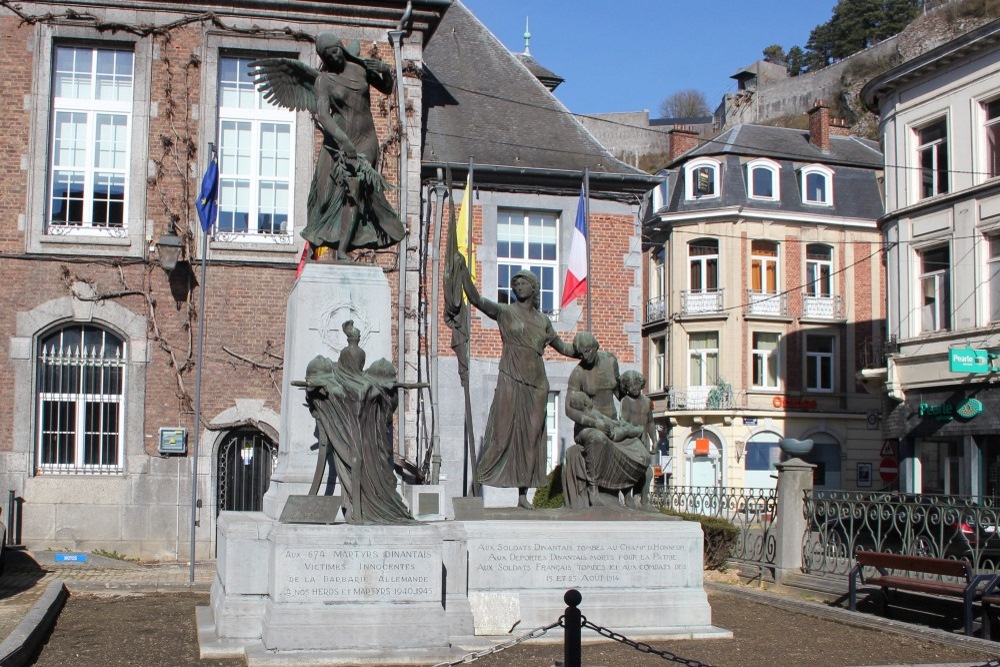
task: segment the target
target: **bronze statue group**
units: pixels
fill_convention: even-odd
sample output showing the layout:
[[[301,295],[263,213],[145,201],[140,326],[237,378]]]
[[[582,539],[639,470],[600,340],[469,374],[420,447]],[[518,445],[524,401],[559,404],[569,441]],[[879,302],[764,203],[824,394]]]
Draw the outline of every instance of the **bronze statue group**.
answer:
[[[461,256],[448,257],[451,278],[473,306],[497,322],[503,344],[498,379],[476,472],[480,484],[519,489],[518,507],[532,509],[526,492],[547,484],[545,426],[549,386],[542,355],[549,346],[565,356],[580,359],[569,378],[565,412],[574,423],[575,444],[565,452],[563,488],[571,510],[601,505],[621,506],[620,493],[629,509],[647,509],[652,470],[648,460],[656,440],[650,400],[642,394],[646,380],[634,370],[620,375],[617,358],[601,349],[591,332],[578,333],[571,345],[561,339],[539,306],[539,279],[525,269],[512,276],[513,301],[502,305],[480,295]],[[282,107],[310,112],[323,137],[307,201],[307,223],[301,235],[314,248],[334,248],[337,260],[347,260],[352,249],[392,247],[404,237],[405,227],[383,194],[388,186],[378,171],[379,145],[371,110],[370,87],[387,94],[393,90],[392,72],[382,60],[360,58],[358,42],[344,43],[331,32],[318,34],[315,47],[322,63],[320,71],[295,59],[275,58],[252,62],[254,81],[267,100]],[[316,494],[325,461],[331,457],[343,490],[343,505],[349,524],[396,524],[414,521],[395,489],[389,433],[399,385],[391,362],[381,358],[366,370],[358,332],[349,321],[343,326],[348,342],[336,362],[319,355],[308,365],[306,381],[293,383],[306,389],[311,414],[316,418],[320,455],[312,491]],[[615,400],[620,399],[621,415],[617,412]]]

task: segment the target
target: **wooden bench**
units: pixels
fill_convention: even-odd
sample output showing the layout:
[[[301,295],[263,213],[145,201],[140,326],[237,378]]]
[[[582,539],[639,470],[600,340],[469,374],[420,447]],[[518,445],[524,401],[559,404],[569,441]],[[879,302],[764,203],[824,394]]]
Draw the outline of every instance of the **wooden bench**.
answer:
[[[855,565],[851,570],[849,586],[850,610],[856,612],[856,601],[859,584],[879,587],[883,610],[887,609],[890,589],[961,599],[963,605],[965,634],[971,636],[973,632],[973,605],[986,594],[992,593],[999,576],[994,573],[976,575],[968,561],[961,560],[943,559],[868,551],[857,551]],[[908,575],[916,574],[945,576],[955,578],[957,583]],[[874,576],[866,576],[864,568],[874,568],[878,574]],[[893,571],[904,574],[893,574],[889,571]],[[1000,604],[1000,595],[996,600]]]
[[[994,630],[993,625],[994,608],[1000,608],[1000,592],[994,589],[991,593],[985,594],[981,597],[982,613],[982,636],[986,639],[993,639]]]

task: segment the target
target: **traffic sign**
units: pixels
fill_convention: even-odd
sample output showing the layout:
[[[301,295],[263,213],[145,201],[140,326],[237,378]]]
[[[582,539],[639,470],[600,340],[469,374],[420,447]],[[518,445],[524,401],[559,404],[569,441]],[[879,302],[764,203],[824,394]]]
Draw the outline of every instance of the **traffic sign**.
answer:
[[[885,440],[882,447],[880,451],[880,455],[884,458],[895,458],[896,454],[895,447],[893,441],[889,440]]]
[[[893,458],[885,458],[880,462],[879,473],[883,482],[888,483],[895,481],[898,473],[898,466],[896,460]]]

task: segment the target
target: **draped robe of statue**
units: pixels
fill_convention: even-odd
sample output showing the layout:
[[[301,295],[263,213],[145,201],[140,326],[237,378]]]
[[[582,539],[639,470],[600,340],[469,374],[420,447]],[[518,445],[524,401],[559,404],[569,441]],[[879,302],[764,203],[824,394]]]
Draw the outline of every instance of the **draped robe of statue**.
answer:
[[[390,423],[397,404],[395,370],[390,362],[384,359],[377,361],[366,371],[362,371],[363,354],[349,346],[341,355],[338,363],[319,355],[308,365],[306,382],[302,383],[307,389],[307,403],[321,431],[321,441],[325,438],[332,448],[335,469],[342,486],[343,500],[348,523],[389,525],[416,523],[396,490],[396,477],[393,470]]]

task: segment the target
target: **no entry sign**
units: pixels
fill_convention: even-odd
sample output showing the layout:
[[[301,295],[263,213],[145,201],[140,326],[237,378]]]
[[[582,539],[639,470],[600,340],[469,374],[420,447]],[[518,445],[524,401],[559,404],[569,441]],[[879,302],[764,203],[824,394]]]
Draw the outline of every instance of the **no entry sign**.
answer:
[[[898,473],[898,466],[897,461],[893,458],[883,458],[880,464],[879,471],[880,476],[883,482],[888,483],[895,481]]]

